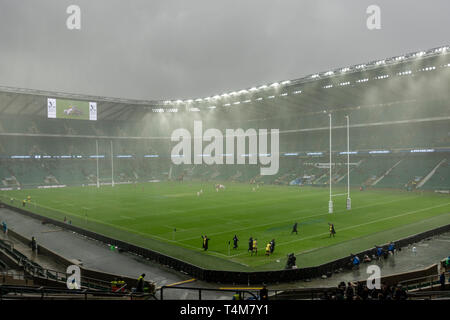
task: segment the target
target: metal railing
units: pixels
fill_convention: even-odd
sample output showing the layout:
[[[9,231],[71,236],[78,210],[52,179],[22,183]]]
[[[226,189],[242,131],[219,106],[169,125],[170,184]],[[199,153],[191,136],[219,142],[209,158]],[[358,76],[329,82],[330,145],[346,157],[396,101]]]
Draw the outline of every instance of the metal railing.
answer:
[[[81,299],[87,300],[99,298],[108,299],[120,299],[137,300],[135,299],[145,300],[154,297],[152,294],[133,293],[109,292],[101,292],[87,289],[73,290],[50,287],[40,287],[20,286],[0,285],[0,301],[5,299],[12,300],[20,300],[37,299],[41,300],[50,299],[62,299],[66,300],[83,298]]]
[[[439,300],[444,299],[446,300],[450,299],[450,291],[418,291],[420,292],[416,292],[408,293],[408,299],[412,300],[416,299],[420,299]]]
[[[424,288],[432,288],[433,286],[440,285],[440,281],[439,280],[440,274],[436,274],[434,275],[430,275],[422,277],[411,279],[405,280],[398,283],[403,286],[408,291],[413,290],[417,290],[415,289],[421,290]],[[446,279],[448,279],[450,275],[450,272],[445,272],[446,276]]]
[[[160,289],[160,300],[168,299],[164,294],[169,290],[183,290],[188,292],[197,293],[196,295],[190,295],[189,298],[186,294],[186,299],[192,300],[196,297],[200,300],[204,299],[208,300],[212,298],[217,299],[217,293],[221,293],[226,296],[231,300],[234,294],[238,294],[241,300],[259,300],[259,292],[261,288],[257,287],[253,288],[215,288],[217,289],[209,288],[190,287],[174,286],[162,286]],[[335,288],[329,288],[325,287],[323,288],[311,288],[289,289],[272,289],[268,290],[269,300],[286,300],[290,299],[301,300],[320,300],[324,293],[329,292]],[[212,295],[209,293],[216,293],[216,295]],[[178,295],[176,299],[180,299]]]
[[[230,300],[232,295],[239,292],[240,299],[244,301],[246,295],[254,300],[257,300],[259,293],[259,289],[256,289],[256,291],[239,289],[223,289],[201,288],[188,287],[172,286],[162,286],[160,289],[160,300],[164,300],[164,292],[169,289],[180,290],[186,290],[192,292],[197,292],[198,296],[198,300],[202,300],[205,296],[205,292],[220,292],[230,294]]]
[[[25,256],[18,251],[9,247],[4,244],[4,240],[0,240],[0,250],[7,254],[8,256],[16,262],[17,266],[23,268],[24,273],[25,273],[32,277],[36,277],[42,279],[56,281],[65,283],[67,280],[67,274],[64,272],[48,269],[43,268],[38,264],[30,260]],[[105,291],[111,290],[111,283],[107,281],[86,277],[82,277],[81,286],[82,288],[102,290]]]

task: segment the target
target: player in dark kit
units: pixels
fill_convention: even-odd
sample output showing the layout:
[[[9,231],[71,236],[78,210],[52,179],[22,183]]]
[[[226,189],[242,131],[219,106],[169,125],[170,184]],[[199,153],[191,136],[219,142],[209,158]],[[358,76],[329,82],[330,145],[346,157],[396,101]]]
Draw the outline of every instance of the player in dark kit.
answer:
[[[238,240],[237,235],[235,235],[233,239],[233,249],[237,249],[238,248],[238,244],[239,238]]]
[[[296,221],[295,224],[294,223],[293,228],[291,234],[294,233],[298,234],[297,229],[298,224]]]
[[[270,243],[270,254],[273,254],[275,247],[275,239],[272,239]]]
[[[253,252],[253,239],[251,236],[249,239],[248,248],[248,252]]]

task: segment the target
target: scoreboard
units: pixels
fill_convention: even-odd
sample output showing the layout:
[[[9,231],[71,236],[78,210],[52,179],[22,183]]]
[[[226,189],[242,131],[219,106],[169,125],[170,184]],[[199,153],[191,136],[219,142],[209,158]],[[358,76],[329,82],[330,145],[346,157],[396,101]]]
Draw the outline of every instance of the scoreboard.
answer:
[[[87,120],[97,120],[97,103],[95,102],[82,101],[61,99],[53,98],[47,98],[47,110],[48,118],[70,119]]]

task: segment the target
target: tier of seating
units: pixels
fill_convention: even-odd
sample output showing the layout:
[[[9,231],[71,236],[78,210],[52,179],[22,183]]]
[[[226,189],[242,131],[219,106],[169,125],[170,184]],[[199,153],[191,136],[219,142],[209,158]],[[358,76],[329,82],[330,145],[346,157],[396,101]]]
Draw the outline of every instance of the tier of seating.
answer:
[[[127,158],[114,160],[114,182],[120,182],[162,180],[228,181],[287,185],[291,184],[312,185],[325,185],[329,183],[328,157],[299,158],[295,157],[281,157],[277,175],[260,175],[260,164],[210,165],[175,165],[166,158]],[[424,155],[409,155],[352,156],[351,160],[350,173],[351,186],[370,186],[382,188],[415,188],[425,179],[422,189],[450,189],[450,170],[444,154],[435,153]],[[68,185],[79,185],[96,183],[96,167],[97,163],[95,159],[9,159],[0,161],[0,178],[4,186],[32,186],[61,184]],[[338,156],[334,160],[332,184],[347,185],[347,168],[345,156]],[[99,172],[100,182],[111,183],[112,168],[110,159],[106,157],[99,160]],[[296,178],[300,180],[293,183]]]

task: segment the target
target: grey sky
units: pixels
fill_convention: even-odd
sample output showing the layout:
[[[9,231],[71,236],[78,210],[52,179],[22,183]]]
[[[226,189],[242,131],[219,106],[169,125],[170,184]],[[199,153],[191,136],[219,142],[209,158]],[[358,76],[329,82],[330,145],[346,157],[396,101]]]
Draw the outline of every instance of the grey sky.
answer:
[[[423,1],[401,0],[311,0],[307,1],[227,0],[154,0],[150,1],[86,0],[0,0],[0,85],[76,93],[138,99],[177,99],[200,98],[275,81],[298,78],[313,73],[448,44],[450,25],[450,0]],[[369,31],[366,26],[366,9],[371,3],[381,7],[381,30]],[[71,3],[81,7],[81,30],[68,30],[66,26],[66,9]]]

